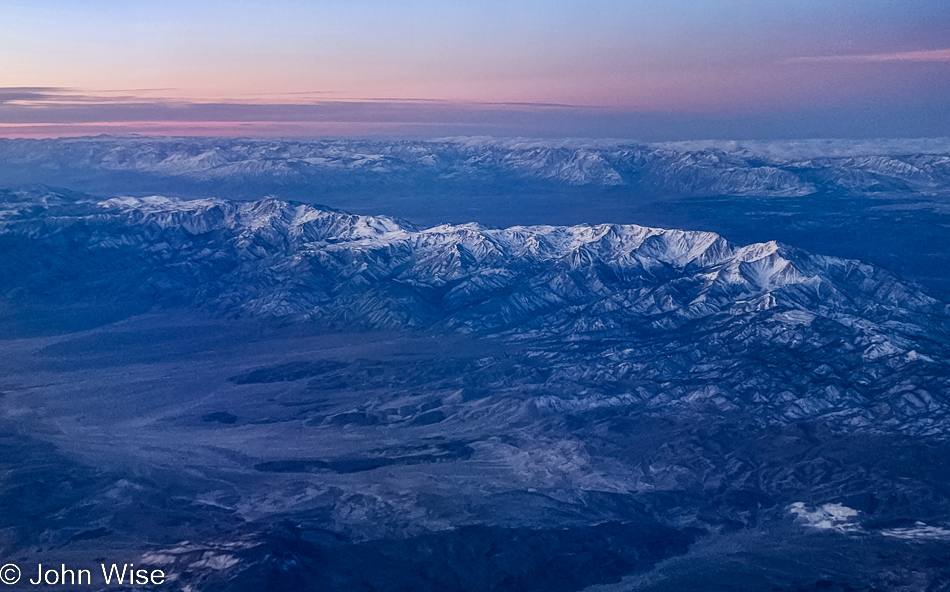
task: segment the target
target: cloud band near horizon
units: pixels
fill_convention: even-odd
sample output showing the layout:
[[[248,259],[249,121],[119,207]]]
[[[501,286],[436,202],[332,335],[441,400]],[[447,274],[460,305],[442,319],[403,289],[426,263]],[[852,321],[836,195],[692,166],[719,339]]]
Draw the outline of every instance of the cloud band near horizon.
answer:
[[[73,136],[142,134],[172,136],[285,137],[393,137],[422,138],[487,135],[502,137],[564,137],[617,138],[647,141],[702,139],[787,139],[817,137],[919,137],[950,136],[950,124],[943,111],[928,104],[909,104],[899,108],[886,104],[848,104],[831,108],[786,110],[779,112],[634,111],[593,107],[539,104],[486,104],[443,101],[329,101],[304,104],[231,103],[190,103],[177,100],[123,99],[112,101],[61,89],[0,89],[0,138],[43,138]]]
[[[816,56],[790,58],[788,62],[818,63],[822,62],[867,63],[914,62],[918,63],[937,62],[950,62],[950,48],[936,49],[875,54]]]

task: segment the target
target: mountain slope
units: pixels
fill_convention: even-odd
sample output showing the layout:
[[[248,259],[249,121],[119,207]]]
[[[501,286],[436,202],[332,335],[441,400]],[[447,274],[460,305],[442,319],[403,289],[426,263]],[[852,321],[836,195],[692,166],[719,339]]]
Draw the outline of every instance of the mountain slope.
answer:
[[[614,404],[668,407],[711,405],[722,410],[751,409],[765,423],[820,417],[856,428],[942,434],[946,428],[948,381],[939,368],[948,357],[947,306],[881,269],[857,262],[813,255],[770,242],[737,247],[713,233],[615,225],[489,229],[473,224],[417,229],[386,217],[360,216],[272,199],[238,203],[215,199],[187,201],[158,197],[76,202],[50,196],[9,198],[0,226],[0,245],[7,254],[0,269],[7,304],[43,302],[68,307],[84,301],[100,306],[139,304],[138,310],[187,307],[230,316],[300,322],[340,328],[446,330],[496,335],[560,352],[551,362],[554,372],[583,392],[586,384],[611,384],[624,394]],[[572,397],[549,405],[604,405],[602,400]]]

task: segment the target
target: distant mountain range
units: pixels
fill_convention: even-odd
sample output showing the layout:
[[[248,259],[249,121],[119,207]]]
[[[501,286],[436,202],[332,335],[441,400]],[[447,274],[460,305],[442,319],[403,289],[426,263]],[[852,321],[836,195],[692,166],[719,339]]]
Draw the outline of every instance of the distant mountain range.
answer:
[[[201,181],[247,182],[265,180],[288,184],[308,182],[318,186],[341,187],[380,184],[422,187],[427,184],[488,184],[514,181],[596,187],[625,186],[689,196],[804,196],[822,192],[879,193],[894,191],[945,192],[950,180],[950,139],[925,140],[754,142],[689,142],[658,144],[594,141],[545,142],[470,138],[441,141],[293,140],[106,138],[39,140],[0,140],[0,159],[5,166],[31,169],[37,183],[43,175],[57,177],[73,172],[119,174],[124,173]]]

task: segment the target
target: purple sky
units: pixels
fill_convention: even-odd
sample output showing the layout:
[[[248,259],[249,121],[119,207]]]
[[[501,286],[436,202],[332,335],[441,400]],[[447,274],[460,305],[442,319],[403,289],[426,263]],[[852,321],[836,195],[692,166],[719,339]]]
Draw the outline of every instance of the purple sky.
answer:
[[[950,135],[950,2],[938,1],[747,0],[587,1],[382,2],[376,0],[233,2],[0,1],[4,32],[0,37],[0,136],[49,136],[112,133],[277,136],[383,136],[428,137],[455,135],[620,137],[638,139],[924,136]]]

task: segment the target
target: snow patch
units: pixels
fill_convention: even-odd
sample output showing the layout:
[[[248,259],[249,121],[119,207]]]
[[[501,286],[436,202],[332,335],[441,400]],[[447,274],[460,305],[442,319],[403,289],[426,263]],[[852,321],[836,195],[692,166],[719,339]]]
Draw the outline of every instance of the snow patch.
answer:
[[[930,526],[923,522],[917,521],[914,526],[881,530],[880,535],[908,540],[950,540],[950,529],[934,526]]]
[[[856,520],[859,515],[858,511],[838,503],[832,503],[824,504],[817,508],[809,509],[804,502],[794,502],[789,508],[789,512],[796,515],[797,519],[805,523],[808,527],[820,530],[830,530],[843,533],[857,532],[861,529]]]

